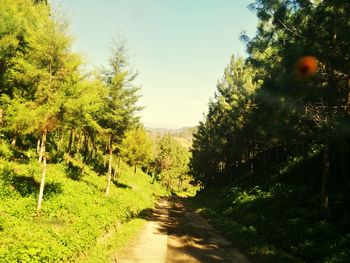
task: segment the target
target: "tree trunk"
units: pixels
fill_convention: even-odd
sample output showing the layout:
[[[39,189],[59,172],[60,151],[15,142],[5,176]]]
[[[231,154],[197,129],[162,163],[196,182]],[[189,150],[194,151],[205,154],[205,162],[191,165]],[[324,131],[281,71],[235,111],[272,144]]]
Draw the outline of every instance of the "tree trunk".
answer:
[[[83,137],[85,136],[80,132],[78,132],[78,136],[77,141],[78,139],[77,144],[76,151],[78,154],[79,155],[81,151],[81,148],[82,142],[84,139]]]
[[[40,149],[39,154],[39,158],[38,160],[39,164],[43,161],[43,157],[45,153],[46,137],[47,130],[45,127],[42,134]]]
[[[347,174],[347,159],[346,159],[348,151],[346,145],[346,148],[342,150],[341,155],[341,161],[340,159],[341,165],[341,179],[344,183],[344,180],[346,180]]]
[[[11,145],[14,146],[16,145],[17,137],[16,133],[15,132],[13,139],[12,137]]]
[[[179,193],[182,188],[182,184],[183,182],[181,178],[179,178],[178,183],[178,191]]]
[[[71,129],[69,141],[68,148],[68,154],[71,155],[72,151],[72,147],[74,139],[75,131],[75,129]]]
[[[346,111],[349,115],[350,113],[350,91],[348,94],[347,103],[347,107]],[[350,90],[350,77],[348,77],[347,82],[347,90]]]
[[[107,182],[106,195],[109,195],[111,182],[112,168],[112,153],[113,153],[112,149],[112,145],[110,143],[109,154],[109,161],[107,177]]]
[[[113,179],[115,179],[117,175],[117,166],[114,167]]]
[[[329,198],[328,189],[328,183],[330,168],[330,151],[328,142],[327,142],[324,149],[323,156],[323,162],[322,185],[322,205],[324,208],[328,208],[328,196]]]
[[[253,150],[249,153],[250,159],[249,158],[250,166],[250,172],[252,176],[254,173],[254,162],[253,164],[254,158],[254,150]]]
[[[87,163],[90,163],[91,159],[92,160],[95,149],[94,148],[92,144],[92,147],[87,159]]]
[[[41,141],[40,136],[37,141],[37,145],[36,150],[37,154],[39,154],[40,150]]]
[[[42,153],[42,157],[43,161],[42,166],[42,176],[40,186],[38,202],[37,208],[37,212],[39,213],[41,209],[42,203],[43,198],[45,181],[47,161],[46,160],[46,150],[45,152],[46,138],[47,130],[46,127],[43,131],[42,138],[41,148],[40,152]]]
[[[57,144],[57,150],[59,153],[63,144],[64,138],[64,132],[62,131],[61,130],[59,138],[59,142]]]
[[[84,164],[87,163],[89,152],[89,140],[88,136],[85,136],[84,143],[84,149],[83,158],[83,162]]]
[[[104,155],[103,157],[103,161],[104,161],[103,167],[105,168],[107,165],[107,159]]]
[[[137,168],[135,164],[134,169],[134,177],[133,188],[135,188],[136,182],[136,174]]]

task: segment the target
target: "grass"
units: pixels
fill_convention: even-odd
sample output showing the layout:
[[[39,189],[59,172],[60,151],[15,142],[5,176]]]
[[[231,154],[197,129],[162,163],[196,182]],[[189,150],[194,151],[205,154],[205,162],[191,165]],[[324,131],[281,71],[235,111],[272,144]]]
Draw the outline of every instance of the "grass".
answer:
[[[252,262],[267,263],[290,262],[344,262],[350,262],[350,218],[346,216],[349,212],[348,205],[344,200],[348,192],[330,193],[330,206],[327,211],[321,207],[321,196],[318,185],[313,185],[306,181],[312,179],[312,173],[308,174],[308,178],[301,178],[306,174],[301,174],[300,159],[295,159],[295,163],[288,159],[287,167],[279,169],[279,175],[272,181],[262,186],[257,186],[240,183],[234,186],[215,187],[202,190],[191,202],[203,215],[249,257]],[[290,178],[294,180],[285,181]]]
[[[98,240],[96,246],[90,248],[90,249],[83,252],[75,259],[75,262],[88,263],[103,262],[107,262],[116,261],[119,255],[120,255],[130,239],[134,237],[138,232],[145,222],[145,219],[139,218],[135,218],[121,225],[117,226],[109,232],[106,233],[102,238]]]
[[[192,202],[212,223],[254,262],[331,262],[349,262],[350,256],[350,235],[339,230],[322,212],[316,205],[302,203],[302,196],[300,192],[289,192],[286,188],[282,193],[274,192],[264,192],[259,195],[252,192],[248,193],[236,187],[230,189],[236,193],[230,195],[228,190],[224,191],[228,196],[223,195],[222,189],[214,189],[205,191],[198,195]]]
[[[211,189],[200,193],[195,198],[191,200],[192,205],[203,215],[235,245],[239,249],[253,262],[265,263],[280,262],[284,262],[288,263],[295,262],[295,263],[304,261],[287,253],[280,248],[269,243],[265,236],[261,235],[257,226],[257,225],[246,219],[251,219],[255,218],[260,221],[262,217],[258,211],[248,211],[242,211],[241,215],[236,215],[232,210],[236,208],[232,205],[224,211],[221,203],[216,199],[221,193],[219,189]],[[214,198],[209,201],[210,197]]]
[[[112,186],[109,196],[105,197],[106,177],[100,176],[87,167],[83,176],[74,179],[70,177],[65,163],[48,165],[46,186],[42,211],[40,217],[35,213],[40,177],[40,169],[35,160],[26,165],[0,160],[0,262],[75,262],[79,260],[83,262],[109,262],[113,254],[124,245],[137,231],[141,226],[143,221],[139,216],[140,212],[153,206],[158,196],[166,194],[165,190],[156,182],[152,185],[150,176],[138,171],[136,176],[133,175],[133,170],[124,164],[121,165],[119,176]]]

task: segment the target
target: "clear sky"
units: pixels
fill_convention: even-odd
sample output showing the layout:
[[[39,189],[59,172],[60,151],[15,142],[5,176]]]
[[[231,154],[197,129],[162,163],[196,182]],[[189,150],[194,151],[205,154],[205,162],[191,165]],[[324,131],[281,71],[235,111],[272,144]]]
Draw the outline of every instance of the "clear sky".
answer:
[[[71,21],[70,30],[75,39],[74,50],[84,54],[90,65],[97,66],[106,65],[109,54],[112,38],[117,36],[120,31],[128,42],[130,59],[134,67],[139,73],[137,83],[142,86],[140,104],[145,106],[142,119],[146,126],[161,127],[174,127],[193,126],[203,119],[203,114],[206,110],[209,99],[215,92],[217,80],[221,78],[232,54],[245,55],[245,45],[239,41],[239,35],[242,30],[246,31],[250,37],[255,35],[257,20],[255,15],[246,8],[253,0],[51,0],[55,7],[59,6],[60,11]]]

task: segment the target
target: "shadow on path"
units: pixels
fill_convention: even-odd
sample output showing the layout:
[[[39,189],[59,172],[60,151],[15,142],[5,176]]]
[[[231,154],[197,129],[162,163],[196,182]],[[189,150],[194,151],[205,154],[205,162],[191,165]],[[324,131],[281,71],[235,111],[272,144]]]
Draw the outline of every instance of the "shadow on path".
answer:
[[[152,260],[151,262],[183,263],[200,262],[225,262],[248,263],[249,261],[240,253],[236,250],[230,242],[223,237],[204,219],[189,206],[184,198],[176,197],[161,200],[157,205],[153,211],[149,210],[144,210],[139,216],[145,218],[150,222],[158,222],[153,230],[154,234],[167,235],[166,255],[163,261]],[[147,261],[138,261],[142,263]],[[137,261],[129,261],[132,262],[139,262]]]

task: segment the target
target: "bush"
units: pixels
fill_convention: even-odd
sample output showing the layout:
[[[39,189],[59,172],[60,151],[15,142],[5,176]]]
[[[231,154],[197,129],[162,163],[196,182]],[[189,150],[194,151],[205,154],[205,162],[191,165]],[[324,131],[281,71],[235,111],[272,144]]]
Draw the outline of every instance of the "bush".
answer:
[[[7,143],[3,141],[0,141],[0,158],[7,159],[11,158],[13,155],[13,153],[11,149],[11,146]]]

